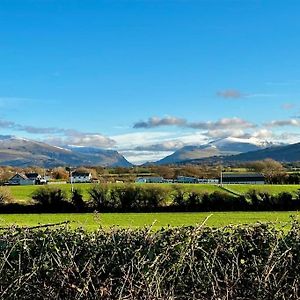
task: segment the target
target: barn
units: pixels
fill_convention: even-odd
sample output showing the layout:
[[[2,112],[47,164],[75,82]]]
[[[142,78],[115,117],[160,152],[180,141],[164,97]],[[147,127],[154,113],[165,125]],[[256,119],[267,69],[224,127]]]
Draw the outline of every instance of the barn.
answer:
[[[222,176],[222,178],[219,178],[219,182],[225,184],[265,184],[265,178],[262,174],[256,173],[223,173]]]

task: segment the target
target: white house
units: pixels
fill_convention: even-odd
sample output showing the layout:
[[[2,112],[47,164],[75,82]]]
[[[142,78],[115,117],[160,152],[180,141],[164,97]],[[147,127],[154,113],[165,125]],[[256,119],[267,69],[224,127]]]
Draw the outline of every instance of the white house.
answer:
[[[70,183],[88,183],[92,182],[92,174],[88,172],[85,172],[75,171],[71,173]]]

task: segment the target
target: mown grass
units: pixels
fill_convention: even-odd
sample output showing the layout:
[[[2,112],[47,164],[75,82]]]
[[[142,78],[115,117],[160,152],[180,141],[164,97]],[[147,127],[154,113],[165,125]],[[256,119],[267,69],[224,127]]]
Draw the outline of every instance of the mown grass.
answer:
[[[39,186],[10,186],[7,188],[11,191],[13,198],[19,202],[27,202],[31,200],[31,195]],[[180,187],[187,191],[192,190],[201,191],[204,193],[211,193],[215,191],[220,190],[217,185],[199,184],[180,184]],[[85,183],[83,184],[77,183],[79,184],[74,184],[74,188],[80,189],[82,191],[84,200],[88,200],[89,198],[88,191],[93,184],[89,184]],[[66,191],[70,196],[71,190],[71,184],[56,184],[52,187],[58,187]],[[167,189],[176,186],[173,184],[151,184],[151,186],[158,186]],[[149,184],[146,185],[149,186]],[[141,185],[143,184],[138,184]]]
[[[247,193],[250,190],[255,190],[261,192],[267,192],[272,195],[276,195],[282,192],[288,192],[294,195],[300,189],[300,185],[251,185],[246,184],[242,185],[237,184],[234,184],[230,185],[224,185],[224,187],[225,187],[232,191],[242,195]]]
[[[64,222],[69,221],[72,228],[82,227],[87,230],[95,230],[101,226],[107,228],[115,226],[134,228],[140,228],[146,226],[151,226],[155,230],[169,226],[175,227],[184,226],[190,226],[203,223],[208,218],[205,224],[211,227],[222,227],[230,224],[234,225],[243,224],[253,224],[257,222],[273,222],[278,224],[288,222],[291,216],[299,216],[298,212],[211,212],[203,213],[101,213],[93,214],[89,213],[81,214],[0,214],[0,226],[3,227],[14,225],[30,227],[38,225]]]
[[[239,194],[245,194],[250,190],[254,189],[258,191],[262,191],[267,192],[273,195],[279,194],[281,192],[289,192],[294,194],[300,189],[300,185],[257,185],[234,184],[230,185],[223,185],[230,190]],[[11,186],[7,188],[11,191],[13,197],[17,202],[22,203],[31,202],[31,195],[39,186]],[[179,186],[186,191],[192,191],[190,190],[199,191],[205,193],[212,193],[215,191],[222,191],[218,185],[206,184],[181,184],[177,186]],[[92,184],[75,184],[74,187],[79,189],[82,191],[84,199],[87,200],[89,199],[88,191]],[[71,184],[58,184],[54,187],[58,187],[66,191],[70,196],[71,188]],[[153,186],[165,187],[166,189],[170,189],[176,185],[174,184],[150,184]]]

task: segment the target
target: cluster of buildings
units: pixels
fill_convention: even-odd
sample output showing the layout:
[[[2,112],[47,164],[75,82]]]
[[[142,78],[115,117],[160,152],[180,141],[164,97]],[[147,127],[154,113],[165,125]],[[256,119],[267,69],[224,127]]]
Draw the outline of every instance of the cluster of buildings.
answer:
[[[46,176],[41,176],[40,174],[36,173],[27,173],[23,174],[21,173],[17,173],[11,177],[5,184],[6,185],[39,185],[48,184],[48,181],[52,179],[51,178]],[[69,178],[70,183],[91,183],[93,179],[92,178],[92,174],[88,172],[74,171],[75,172],[71,172],[70,180]]]
[[[169,179],[165,179],[162,177],[140,177],[136,179],[136,183],[178,183],[201,184],[265,184],[265,178],[262,174],[254,173],[223,173],[219,178],[211,179],[200,178],[183,176],[179,176],[173,180]]]
[[[265,178],[262,174],[254,173],[224,173],[218,178],[211,179],[207,178],[200,178],[184,176],[179,176],[175,179],[166,179],[162,177],[140,177],[136,179],[135,183],[175,183],[198,184],[265,184]],[[41,175],[37,173],[24,173],[26,174],[17,173],[10,178],[5,184],[8,185],[37,185],[48,184],[48,182],[51,178]],[[70,173],[69,183],[89,183],[94,182],[93,179],[92,174],[88,172],[78,171],[74,171]]]

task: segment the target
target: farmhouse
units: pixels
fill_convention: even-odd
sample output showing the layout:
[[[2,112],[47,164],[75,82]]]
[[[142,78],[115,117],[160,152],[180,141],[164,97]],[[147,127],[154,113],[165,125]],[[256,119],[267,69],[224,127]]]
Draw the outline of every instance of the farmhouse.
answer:
[[[26,175],[18,173],[16,174],[8,180],[7,185],[35,185],[36,183],[35,178],[28,178]]]
[[[92,174],[88,172],[85,172],[75,171],[71,173],[71,176],[70,181],[73,183],[88,183],[92,182]]]
[[[262,174],[254,173],[226,173],[222,174],[222,181],[220,177],[220,183],[227,184],[265,184],[265,178]]]

